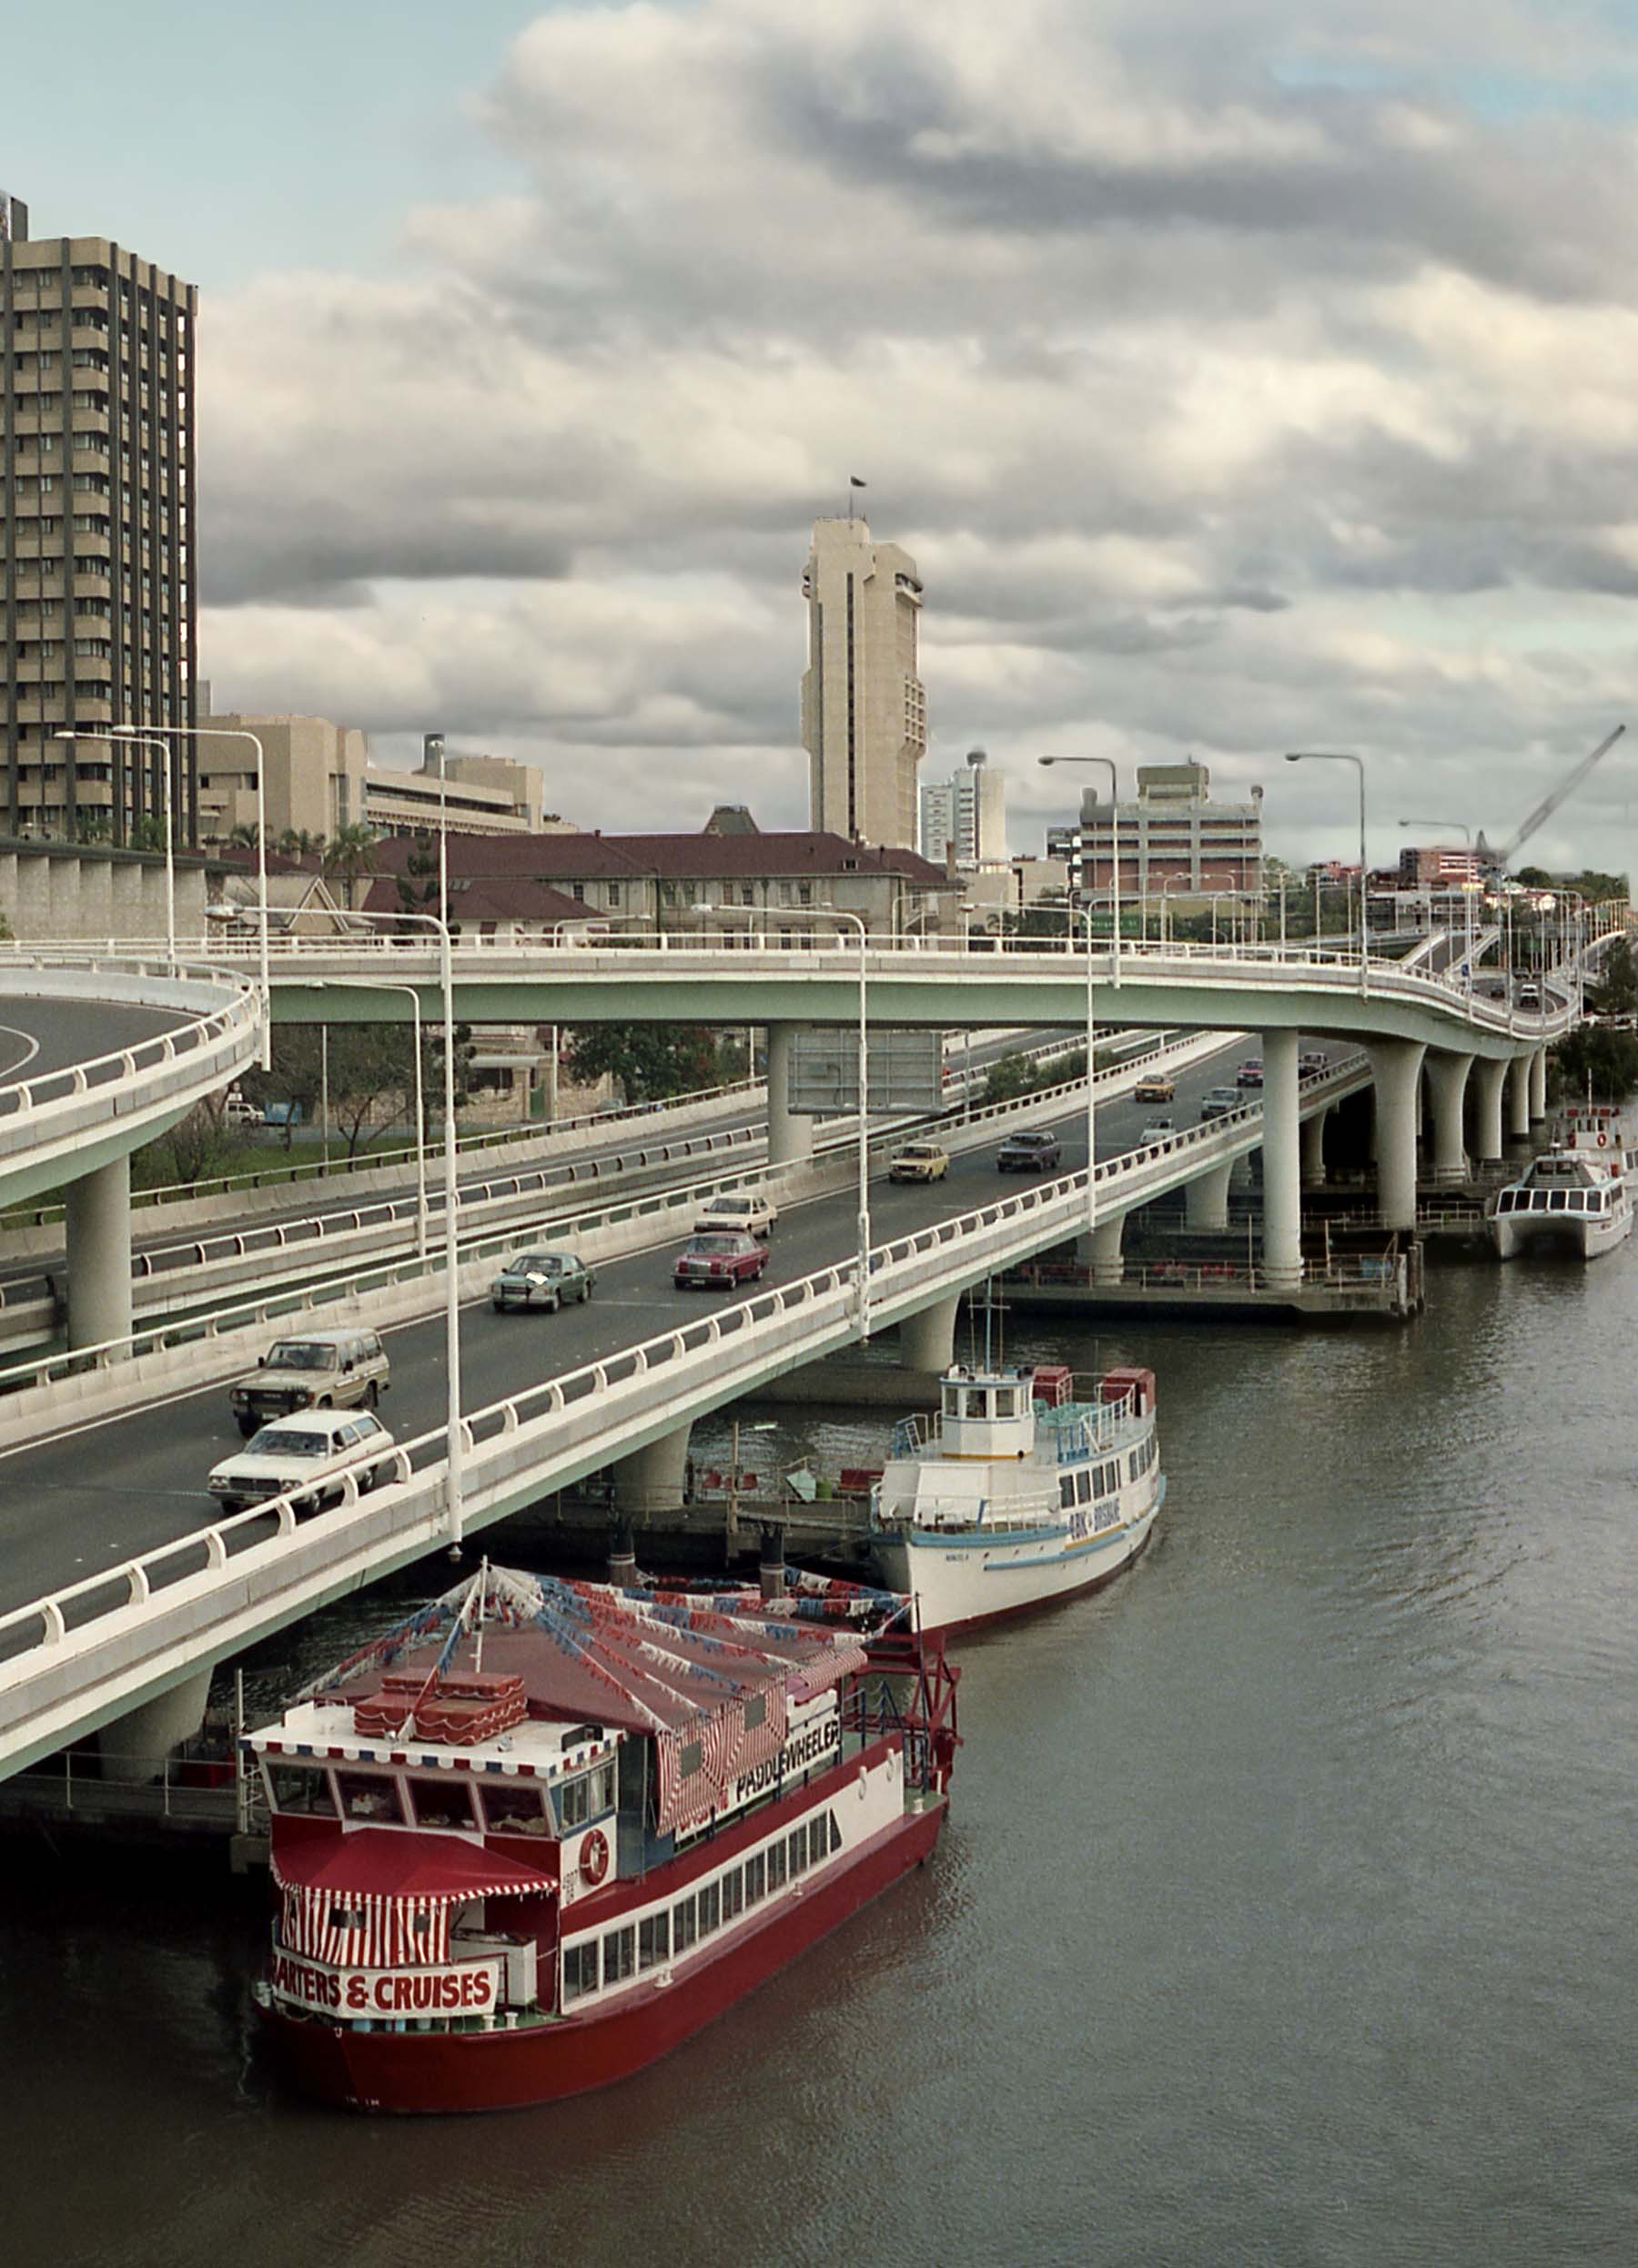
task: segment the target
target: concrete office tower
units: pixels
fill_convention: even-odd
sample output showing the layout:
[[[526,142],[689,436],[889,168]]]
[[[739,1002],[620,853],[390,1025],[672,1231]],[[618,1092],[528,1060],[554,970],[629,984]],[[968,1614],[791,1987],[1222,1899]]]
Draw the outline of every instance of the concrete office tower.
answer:
[[[196,289],[103,238],[27,238],[25,208],[3,198],[8,224],[0,233],[0,828],[125,844],[163,808],[160,760],[152,749],[121,750],[90,735],[112,723],[193,722],[197,569],[195,539]],[[172,759],[177,841],[197,841],[197,766],[187,742]],[[53,737],[72,724],[86,734],[72,744]]]
[[[802,733],[810,758],[811,827],[888,847],[915,848],[917,835],[916,775],[926,744],[925,693],[917,673],[918,624],[923,590],[914,560],[898,544],[872,542],[867,521],[837,518],[816,521],[802,587],[809,603],[809,663],[802,688]]]
[[[952,849],[958,867],[966,868],[1006,861],[1006,781],[1003,773],[989,767],[986,750],[976,748],[968,753],[964,767],[945,781],[926,783],[920,790],[921,856],[941,864]]]

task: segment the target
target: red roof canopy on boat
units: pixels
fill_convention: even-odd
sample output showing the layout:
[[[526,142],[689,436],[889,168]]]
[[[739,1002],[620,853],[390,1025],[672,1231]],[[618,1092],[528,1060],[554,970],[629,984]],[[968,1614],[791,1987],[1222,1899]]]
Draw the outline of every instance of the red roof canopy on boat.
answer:
[[[306,1838],[288,1846],[276,1846],[271,1857],[274,1877],[283,1887],[330,1890],[352,1896],[412,1898],[423,1903],[452,1902],[478,1897],[539,1894],[557,1889],[554,1879],[521,1861],[452,1836],[364,1827],[338,1836]]]

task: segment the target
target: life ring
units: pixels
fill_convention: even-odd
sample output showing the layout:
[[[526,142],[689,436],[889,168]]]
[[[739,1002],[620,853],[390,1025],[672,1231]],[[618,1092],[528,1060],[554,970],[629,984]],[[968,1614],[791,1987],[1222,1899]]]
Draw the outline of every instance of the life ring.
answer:
[[[1606,1134],[1600,1132],[1597,1138],[1597,1144],[1600,1149],[1607,1147],[1608,1139]]]
[[[606,1876],[610,1861],[610,1847],[606,1837],[601,1829],[593,1828],[584,1838],[580,1849],[579,1865],[582,1878],[592,1888],[600,1885]]]

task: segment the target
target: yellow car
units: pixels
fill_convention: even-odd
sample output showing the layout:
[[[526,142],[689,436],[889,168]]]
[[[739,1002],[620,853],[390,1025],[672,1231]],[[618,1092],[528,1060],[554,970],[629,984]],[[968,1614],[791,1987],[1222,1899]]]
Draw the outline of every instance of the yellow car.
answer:
[[[895,1182],[930,1182],[945,1178],[950,1161],[947,1155],[937,1144],[928,1141],[915,1141],[906,1145],[893,1156],[889,1165],[888,1179]]]
[[[1146,1076],[1138,1080],[1133,1089],[1133,1099],[1141,1102],[1169,1102],[1175,1099],[1176,1091],[1174,1079],[1166,1074],[1157,1072]]]

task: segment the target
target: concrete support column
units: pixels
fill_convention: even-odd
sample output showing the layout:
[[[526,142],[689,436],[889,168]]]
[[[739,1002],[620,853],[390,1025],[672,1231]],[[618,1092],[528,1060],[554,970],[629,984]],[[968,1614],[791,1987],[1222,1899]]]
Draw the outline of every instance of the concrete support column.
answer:
[[[812,1158],[814,1147],[814,1122],[812,1117],[792,1113],[788,1104],[793,1044],[799,1027],[787,1024],[769,1025],[767,1034],[767,1080],[769,1141],[768,1159],[770,1167],[805,1162]]]
[[[1189,1181],[1186,1186],[1186,1222],[1189,1230],[1208,1230],[1227,1229],[1228,1217],[1228,1209],[1230,1181],[1233,1169],[1231,1162],[1218,1166]]]
[[[1467,1160],[1463,1139],[1463,1107],[1468,1077],[1473,1059],[1471,1056],[1436,1049],[1429,1051],[1427,1067],[1433,1108],[1433,1154],[1432,1179],[1440,1185],[1459,1184],[1467,1179]]]
[[[904,1320],[899,1326],[899,1360],[902,1369],[940,1376],[953,1363],[959,1296],[949,1297]]]
[[[1278,1030],[1263,1034],[1263,1265],[1266,1279],[1272,1289],[1292,1289],[1302,1278],[1300,1241],[1300,1149],[1299,1106],[1298,1034],[1293,1030]]]
[[[162,1777],[166,1761],[182,1744],[197,1734],[203,1726],[212,1672],[207,1666],[99,1731],[97,1737],[102,1780],[125,1785],[144,1785]]]
[[[1530,1058],[1529,1080],[1529,1113],[1532,1125],[1543,1122],[1547,1115],[1546,1088],[1546,1050],[1543,1047],[1535,1050]]]
[[[1090,1268],[1092,1282],[1096,1285],[1120,1283],[1124,1276],[1124,1261],[1121,1249],[1124,1215],[1098,1221],[1090,1237]]]
[[[1505,1060],[1479,1058],[1474,1066],[1474,1154],[1481,1163],[1499,1162],[1503,1158],[1502,1099],[1509,1067]]]
[[[678,1508],[685,1498],[691,1425],[686,1424],[619,1460],[612,1466],[614,1507],[618,1513],[635,1518]]]
[[[1300,1121],[1300,1182],[1303,1189],[1323,1188],[1326,1180],[1324,1149],[1325,1126],[1329,1112],[1321,1109]]]
[[[1372,1067],[1376,1106],[1376,1149],[1380,1210],[1385,1225],[1399,1229],[1414,1230],[1416,1220],[1417,1160],[1416,1145],[1417,1100],[1424,1044],[1386,1038],[1371,1044],[1369,1050]]]
[[[1507,1132],[1510,1142],[1528,1143],[1530,1130],[1530,1057],[1522,1054],[1512,1059],[1507,1068]]]
[[[68,1283],[68,1343],[72,1349],[126,1337],[133,1329],[129,1159],[124,1156],[68,1185],[66,1202]]]

